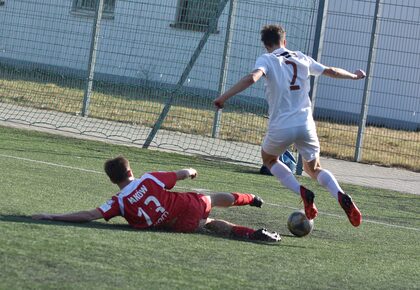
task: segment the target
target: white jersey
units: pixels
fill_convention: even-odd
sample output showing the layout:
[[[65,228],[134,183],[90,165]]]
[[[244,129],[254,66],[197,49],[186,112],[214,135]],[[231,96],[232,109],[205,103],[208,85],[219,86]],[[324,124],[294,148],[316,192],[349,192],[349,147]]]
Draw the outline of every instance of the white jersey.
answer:
[[[259,57],[256,61],[254,70],[258,69],[264,72],[265,76],[266,94],[266,98],[269,105],[269,115],[268,134],[276,132],[278,129],[282,129],[306,125],[311,127],[315,125],[312,115],[311,102],[309,98],[309,92],[310,88],[309,77],[311,75],[317,76],[323,73],[325,66],[317,62],[313,59],[298,51],[291,51],[285,48],[279,48],[271,53],[267,53]]]

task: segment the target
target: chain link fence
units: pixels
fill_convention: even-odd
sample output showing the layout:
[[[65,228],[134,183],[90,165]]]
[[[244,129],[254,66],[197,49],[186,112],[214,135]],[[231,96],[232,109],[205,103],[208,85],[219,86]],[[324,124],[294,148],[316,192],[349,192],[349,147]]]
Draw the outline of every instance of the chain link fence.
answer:
[[[260,164],[259,147],[266,128],[267,105],[264,99],[264,84],[260,82],[239,96],[235,97],[223,112],[215,112],[212,100],[253,68],[255,59],[265,51],[258,37],[262,26],[269,23],[280,23],[287,29],[288,48],[312,55],[316,50],[322,63],[351,70],[371,66],[368,83],[330,80],[321,77],[315,83],[317,89],[313,93],[317,123],[323,154],[335,157],[420,170],[419,107],[419,73],[415,68],[420,65],[418,49],[420,36],[418,31],[420,4],[415,1],[403,4],[391,0],[373,1],[315,1],[193,0],[153,1],[105,0],[38,1],[31,0],[6,1],[0,8],[0,120],[46,127],[132,143],[145,147],[154,147]]]
[[[323,150],[334,157],[393,166],[401,166],[420,171],[420,119],[419,115],[420,105],[420,74],[418,68],[420,64],[420,53],[418,48],[420,44],[420,3],[415,1],[371,0],[369,1],[329,1],[321,61],[327,65],[344,67],[349,70],[361,68],[369,72],[365,82],[340,82],[325,78],[319,78],[314,113],[318,121],[318,131]]]

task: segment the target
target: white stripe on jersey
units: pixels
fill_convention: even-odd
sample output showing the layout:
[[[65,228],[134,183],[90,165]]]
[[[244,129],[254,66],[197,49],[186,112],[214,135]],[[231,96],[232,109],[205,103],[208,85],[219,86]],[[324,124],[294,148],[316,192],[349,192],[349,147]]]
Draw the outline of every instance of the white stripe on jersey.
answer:
[[[121,215],[124,216],[124,207],[123,198],[131,194],[141,183],[147,179],[150,179],[163,188],[165,188],[165,184],[155,177],[152,175],[147,173],[137,179],[135,179],[129,184],[121,190],[119,194],[117,196],[120,209]]]

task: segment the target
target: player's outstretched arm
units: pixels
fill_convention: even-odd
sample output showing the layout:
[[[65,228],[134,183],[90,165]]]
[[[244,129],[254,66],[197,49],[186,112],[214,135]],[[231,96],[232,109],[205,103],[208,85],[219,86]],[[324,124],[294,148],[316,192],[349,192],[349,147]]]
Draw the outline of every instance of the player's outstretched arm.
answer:
[[[32,215],[32,219],[39,220],[46,220],[61,221],[70,222],[81,223],[99,219],[103,218],[103,216],[99,210],[97,209],[92,209],[94,210],[85,211],[81,211],[72,213],[62,214],[38,214]]]
[[[179,170],[175,172],[177,177],[177,180],[183,180],[189,178],[194,179],[197,175],[197,171],[195,169],[191,168],[187,169],[185,169]]]
[[[334,78],[342,79],[346,79],[357,80],[362,79],[366,77],[366,73],[363,70],[359,69],[352,73],[346,70],[341,68],[332,67],[328,67],[324,70],[323,75]]]
[[[219,109],[224,107],[224,103],[230,98],[239,93],[243,91],[256,82],[263,76],[264,72],[258,69],[253,71],[249,74],[244,77],[239,81],[232,87],[230,89],[214,100],[214,105]]]

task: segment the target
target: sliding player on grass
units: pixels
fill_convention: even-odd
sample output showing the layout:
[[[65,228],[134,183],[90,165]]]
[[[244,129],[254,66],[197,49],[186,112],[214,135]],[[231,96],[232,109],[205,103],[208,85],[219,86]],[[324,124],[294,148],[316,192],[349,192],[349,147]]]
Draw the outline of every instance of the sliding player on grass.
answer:
[[[264,165],[268,167],[273,175],[285,186],[301,196],[304,203],[305,213],[309,220],[316,217],[318,212],[314,202],[314,193],[300,185],[288,167],[279,161],[278,156],[284,153],[291,144],[295,144],[295,146],[303,158],[304,170],[320,184],[328,189],[332,196],[336,198],[348,217],[353,226],[359,226],[362,219],[361,214],[349,195],[344,192],[331,172],[321,168],[319,157],[320,147],[312,114],[311,104],[308,93],[310,89],[309,80],[310,75],[316,76],[323,75],[334,78],[358,80],[365,78],[365,74],[361,69],[351,73],[343,69],[331,67],[327,67],[298,51],[291,51],[286,48],[286,34],[283,28],[277,25],[264,26],[261,32],[261,40],[268,52],[257,59],[254,70],[214,101],[216,107],[223,108],[225,101],[244,90],[256,82],[264,75],[266,83],[266,98],[269,105],[269,120],[268,129],[262,145],[262,157]]]
[[[237,193],[215,193],[210,195],[198,194],[191,192],[173,192],[168,190],[173,188],[178,180],[182,180],[189,177],[193,179],[197,176],[196,170],[191,168],[172,172],[155,172],[147,173],[135,179],[128,160],[121,156],[105,162],[104,169],[111,182],[117,185],[120,189],[118,193],[105,203],[96,209],[65,214],[44,214],[32,215],[33,219],[51,220],[73,222],[87,222],[103,218],[107,221],[115,216],[123,216],[131,226],[138,229],[153,228],[187,233],[205,229],[220,235],[257,241],[276,242],[280,241],[280,235],[274,232],[269,232],[265,229],[254,230],[250,228],[236,225],[223,220],[207,218],[213,206],[226,207],[247,205],[261,207],[263,203],[262,199],[251,194]]]

